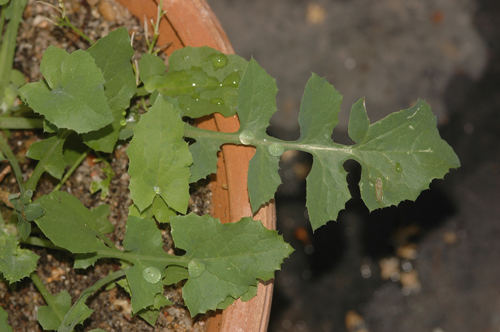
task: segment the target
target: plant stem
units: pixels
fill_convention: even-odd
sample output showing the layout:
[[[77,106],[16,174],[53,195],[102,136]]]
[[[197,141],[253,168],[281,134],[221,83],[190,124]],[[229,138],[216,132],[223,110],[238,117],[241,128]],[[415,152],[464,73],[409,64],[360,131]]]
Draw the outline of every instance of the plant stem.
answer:
[[[35,271],[30,274],[30,277],[36,287],[44,299],[47,304],[58,317],[61,322],[64,318],[63,314],[59,311],[57,306],[52,295],[45,286],[40,278],[36,272]]]
[[[63,248],[55,245],[49,240],[43,239],[36,237],[31,236],[24,240],[20,239],[20,243],[32,245],[46,248],[50,249],[63,250],[67,250]]]
[[[84,39],[91,45],[95,44],[94,43],[90,38],[79,29],[72,24],[67,17],[62,18],[64,19],[60,19],[58,24],[56,25],[68,27],[72,29],[74,31],[80,36]]]
[[[134,263],[136,261],[145,261],[143,260],[165,263],[168,265],[175,265],[185,267],[187,267],[190,259],[183,256],[177,256],[169,255],[166,257],[159,258],[154,256],[149,256],[142,254],[135,254],[131,252],[123,252],[117,249],[100,249],[95,252],[101,257],[114,258],[123,260]]]
[[[60,182],[54,187],[53,191],[59,191],[62,186],[69,178],[77,168],[87,156],[89,154],[90,150],[89,148],[88,150],[81,154],[81,155],[66,173]]]
[[[13,170],[16,179],[18,183],[19,188],[22,195],[24,195],[25,191],[25,188],[24,183],[22,180],[22,172],[18,162],[9,146],[4,138],[2,134],[0,134],[0,151],[1,149],[9,161]]]
[[[3,95],[4,86],[9,84],[12,67],[14,58],[18,28],[22,18],[22,14],[28,1],[18,0],[13,2],[8,6],[13,6],[12,11],[12,15],[2,40],[0,51],[0,95]],[[2,8],[2,26],[4,21],[4,12],[7,8]]]

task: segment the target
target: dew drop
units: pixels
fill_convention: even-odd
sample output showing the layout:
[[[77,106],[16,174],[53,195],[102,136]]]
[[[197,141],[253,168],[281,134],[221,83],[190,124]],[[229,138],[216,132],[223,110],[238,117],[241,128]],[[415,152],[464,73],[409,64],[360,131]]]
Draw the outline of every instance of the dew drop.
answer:
[[[222,85],[224,86],[228,86],[237,88],[239,84],[240,80],[240,76],[239,76],[238,72],[234,72],[229,75],[222,81]]]
[[[395,167],[395,169],[398,173],[402,173],[403,169],[401,165],[399,164],[401,163],[397,163]]]
[[[255,138],[255,134],[252,131],[248,130],[244,130],[240,133],[239,138],[240,142],[245,145],[248,145],[252,143]]]
[[[191,98],[197,101],[198,101],[200,97],[199,93],[192,93],[191,96]]]
[[[197,278],[199,277],[205,272],[206,268],[206,264],[203,260],[195,258],[188,263],[188,268],[189,276],[192,278]]]
[[[183,57],[182,55],[182,60],[185,60],[189,58],[189,56],[185,55]]]
[[[157,186],[156,186],[153,188],[156,194],[160,195],[162,192],[161,187]]]
[[[126,111],[124,111],[121,113],[124,117],[126,115]]]
[[[210,101],[210,103],[218,106],[223,106],[224,104],[224,100],[220,98],[212,98]]]
[[[120,120],[120,124],[121,126],[125,126],[127,123],[125,119],[121,119],[123,120]]]
[[[150,283],[154,284],[160,281],[161,277],[161,273],[159,269],[155,267],[147,267],[142,271],[142,275],[144,279]]]
[[[210,58],[214,67],[216,69],[225,67],[228,63],[228,61],[227,57],[223,54],[218,53],[210,56]]]
[[[269,153],[273,156],[280,156],[282,155],[284,151],[284,148],[283,144],[275,142],[270,145],[269,145],[268,149]]]

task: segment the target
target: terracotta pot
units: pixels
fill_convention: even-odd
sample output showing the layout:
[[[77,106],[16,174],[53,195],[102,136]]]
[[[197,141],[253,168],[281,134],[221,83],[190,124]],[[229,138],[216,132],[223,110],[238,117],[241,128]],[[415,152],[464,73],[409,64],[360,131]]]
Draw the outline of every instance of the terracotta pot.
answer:
[[[219,22],[212,12],[205,0],[163,0],[163,8],[166,13],[161,21],[158,45],[171,44],[166,50],[166,54],[171,54],[174,50],[187,46],[209,46],[227,54],[235,53]],[[213,209],[212,215],[218,218],[224,223],[238,221],[241,217],[252,216],[247,187],[247,180],[248,164],[256,150],[252,147],[226,145],[219,154],[217,175],[212,178],[211,184]],[[210,319],[208,324],[207,331],[242,332],[263,332],[267,330],[272,297],[273,281],[265,284],[259,283],[257,296],[248,302],[237,301],[230,307]],[[117,0],[141,20],[156,19],[158,1],[152,0]],[[226,132],[236,132],[239,127],[239,122],[236,116],[225,118],[217,114],[212,117],[208,117],[199,123],[199,127]],[[253,219],[260,220],[269,229],[276,229],[276,219],[274,201],[259,210]]]

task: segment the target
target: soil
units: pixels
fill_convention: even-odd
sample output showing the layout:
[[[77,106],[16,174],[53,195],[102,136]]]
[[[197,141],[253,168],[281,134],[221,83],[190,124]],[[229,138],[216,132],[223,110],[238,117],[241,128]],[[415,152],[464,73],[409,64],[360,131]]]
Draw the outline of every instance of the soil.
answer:
[[[126,144],[117,147],[113,154],[89,155],[60,189],[75,195],[87,208],[94,208],[102,204],[108,204],[111,208],[110,222],[116,227],[110,238],[120,249],[125,233],[125,224],[131,202],[128,190],[129,177],[127,173]],[[198,316],[192,319],[183,302],[181,290],[182,283],[165,288],[164,295],[175,304],[161,310],[156,326],[152,327],[139,317],[132,316],[129,295],[120,287],[98,291],[86,302],[94,312],[77,331],[88,331],[98,328],[108,331],[203,331],[207,316]],[[50,44],[71,52],[79,49],[87,49],[90,45],[81,39],[73,30],[55,25],[46,19],[59,14],[52,6],[30,0],[25,11],[19,34],[14,66],[25,74],[28,80],[32,82],[41,79],[39,67],[43,52]],[[133,36],[137,60],[146,49],[143,26],[126,9],[112,0],[89,0],[85,1],[65,0],[66,12],[72,24],[79,28],[94,41],[106,35],[110,31],[125,25]],[[74,302],[82,291],[120,267],[117,260],[100,261],[93,267],[83,270],[72,269],[73,261],[72,255],[56,250],[26,246],[40,256],[37,273],[50,292],[56,294],[64,290],[68,291]],[[15,331],[37,332],[42,330],[36,319],[37,309],[45,304],[43,298],[29,279],[25,279],[10,286],[0,281],[0,305],[9,313],[8,322]],[[31,143],[43,139],[45,135],[40,131],[12,131],[8,141],[18,159],[26,179],[37,163],[24,156]],[[200,182],[191,188],[192,194],[188,210],[201,215],[210,212],[211,193],[206,183]],[[106,179],[102,169],[107,164],[96,157],[104,159],[112,168],[115,173],[109,186],[109,194],[102,200],[100,191],[92,194],[89,189],[91,182]],[[18,191],[15,179],[5,161],[1,165],[0,193],[3,197]],[[51,192],[58,181],[46,173],[40,181],[34,199]],[[174,251],[169,225],[159,225],[165,245],[164,249],[173,255]],[[2,204],[1,211],[5,220],[9,220],[13,212]],[[50,4],[58,5],[55,0]]]

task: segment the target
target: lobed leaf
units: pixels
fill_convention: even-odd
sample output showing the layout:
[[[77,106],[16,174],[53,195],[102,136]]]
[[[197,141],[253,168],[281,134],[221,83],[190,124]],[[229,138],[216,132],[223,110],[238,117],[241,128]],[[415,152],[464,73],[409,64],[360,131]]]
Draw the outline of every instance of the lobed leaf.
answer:
[[[105,37],[98,40],[97,43],[90,47],[87,51],[94,59],[97,66],[102,72],[105,80],[104,89],[106,99],[114,119],[110,124],[96,131],[83,134],[83,140],[87,145],[95,150],[111,153],[119,137],[120,130],[125,117],[123,113],[130,105],[130,101],[137,89],[131,61],[134,51],[131,45],[127,29],[123,27],[111,32]]]
[[[39,198],[36,202],[45,210],[45,214],[35,221],[38,226],[42,231],[53,243],[74,253],[91,253],[101,249],[107,248],[98,237],[99,234],[93,214],[75,197],[65,192],[57,191]]]
[[[370,210],[398,204],[405,199],[414,200],[422,190],[427,189],[433,179],[442,178],[450,169],[460,167],[459,160],[449,145],[441,139],[436,127],[436,120],[428,105],[421,100],[412,108],[393,114],[371,126],[364,107],[364,99],[353,105],[349,125],[349,135],[357,144],[350,146],[334,143],[330,137],[337,124],[342,96],[325,79],[313,74],[307,84],[302,101],[299,117],[301,136],[297,141],[287,142],[269,136],[265,133],[275,109],[276,82],[252,59],[240,83],[238,99],[238,115],[241,124],[239,130],[234,134],[208,134],[199,130],[190,130],[188,136],[198,141],[189,149],[203,157],[213,156],[205,162],[196,157],[192,168],[193,180],[207,175],[216,169],[215,157],[223,140],[235,143],[234,136],[238,137],[241,144],[256,146],[256,152],[249,165],[248,187],[251,206],[254,212],[271,199],[281,181],[278,174],[280,155],[287,150],[302,150],[313,155],[313,166],[307,178],[307,205],[312,226],[315,229],[336,218],[350,197],[343,165],[349,158],[357,161],[363,166],[360,184],[362,198]]]
[[[18,281],[25,277],[28,277],[30,273],[36,270],[38,258],[40,257],[29,250],[19,248],[19,242],[14,235],[7,234],[0,229],[0,271],[5,278],[10,284]]]
[[[189,310],[192,315],[216,309],[229,296],[234,299],[238,298],[249,291],[249,287],[258,285],[257,279],[267,280],[273,278],[275,270],[279,269],[282,262],[293,250],[276,231],[266,229],[260,221],[255,221],[248,217],[235,223],[221,224],[219,220],[207,215],[200,217],[192,213],[186,216],[171,217],[172,236],[177,247],[186,251],[185,257],[191,260],[188,266],[189,279],[183,288],[183,297]]]
[[[19,89],[19,93],[23,100],[36,112],[44,115],[47,120],[59,128],[71,129],[79,133],[84,133],[100,129],[111,123],[114,119],[106,99],[103,86],[106,82],[101,71],[96,65],[94,59],[86,52],[79,50],[69,54],[50,45],[44,54],[40,68],[46,80],[27,84]]]
[[[189,167],[193,161],[187,143],[183,140],[184,126],[177,110],[163,98],[157,98],[154,104],[134,128],[135,134],[126,152],[129,157],[130,195],[138,209],[142,211],[152,204],[155,197],[160,196],[170,208],[182,213],[186,212],[189,199],[189,185],[188,181],[190,176]]]

